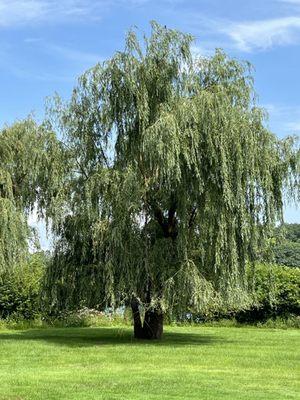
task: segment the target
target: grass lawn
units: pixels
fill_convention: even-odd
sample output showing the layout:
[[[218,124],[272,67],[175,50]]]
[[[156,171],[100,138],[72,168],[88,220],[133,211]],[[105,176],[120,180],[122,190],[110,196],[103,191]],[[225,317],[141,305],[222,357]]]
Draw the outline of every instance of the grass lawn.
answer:
[[[133,341],[130,328],[93,328],[35,329],[23,331],[0,331],[0,400],[25,400],[70,399],[74,400],[105,399],[147,400],[176,399],[240,399],[269,400],[300,399],[299,374],[299,361],[300,332],[296,330],[283,330],[248,328],[195,327],[167,327],[164,339],[160,342]]]

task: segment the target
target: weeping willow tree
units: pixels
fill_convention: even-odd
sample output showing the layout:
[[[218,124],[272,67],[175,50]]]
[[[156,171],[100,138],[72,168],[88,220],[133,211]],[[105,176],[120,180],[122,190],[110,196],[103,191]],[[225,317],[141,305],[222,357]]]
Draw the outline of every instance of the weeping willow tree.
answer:
[[[45,188],[49,197],[48,185],[55,188],[55,170],[58,177],[62,175],[55,168],[54,159],[59,159],[55,156],[59,148],[55,135],[47,131],[45,127],[38,126],[32,118],[28,119],[3,128],[0,132],[0,269],[10,268],[19,263],[27,256],[29,242],[32,232],[27,223],[28,215],[39,200],[39,213],[42,217],[46,205]],[[58,162],[57,166],[62,165]]]
[[[48,287],[52,304],[78,304],[82,301],[108,305],[131,304],[135,338],[161,338],[163,327],[163,317],[166,310],[197,311],[220,293],[223,298],[237,302],[243,290],[246,263],[254,259],[272,226],[282,219],[283,195],[294,194],[299,172],[293,139],[279,140],[264,127],[265,112],[256,106],[250,66],[229,58],[219,49],[212,58],[195,57],[191,52],[192,36],[152,23],[152,34],[141,41],[133,30],[128,34],[124,52],[118,52],[110,59],[88,70],[80,79],[69,102],[64,103],[57,97],[52,107],[52,115],[63,139],[71,168],[61,183],[65,198],[54,213],[54,231],[58,238],[53,264],[48,272]]]

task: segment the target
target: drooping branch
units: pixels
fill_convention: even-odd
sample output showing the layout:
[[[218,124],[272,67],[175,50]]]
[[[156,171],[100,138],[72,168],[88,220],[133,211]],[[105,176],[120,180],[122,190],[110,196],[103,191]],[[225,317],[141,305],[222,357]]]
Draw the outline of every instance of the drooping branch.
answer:
[[[194,206],[191,211],[188,224],[188,228],[191,229],[192,229],[192,228],[194,224],[197,212],[197,206]]]

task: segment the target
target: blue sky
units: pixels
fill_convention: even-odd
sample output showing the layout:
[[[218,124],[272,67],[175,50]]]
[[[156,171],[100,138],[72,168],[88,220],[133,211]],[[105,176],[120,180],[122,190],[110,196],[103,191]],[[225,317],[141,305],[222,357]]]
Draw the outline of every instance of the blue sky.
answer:
[[[126,0],[0,0],[0,126],[26,116],[32,111],[38,119],[42,119],[45,99],[56,91],[64,97],[68,96],[79,75],[98,61],[111,56],[115,51],[123,48],[125,34],[129,28],[135,25],[142,31],[149,32],[149,21],[154,19],[164,25],[194,34],[195,39],[194,50],[210,56],[216,47],[222,47],[229,55],[245,60],[249,60],[255,66],[255,86],[259,96],[259,103],[269,111],[269,127],[280,137],[290,134],[300,134],[300,81],[299,76],[300,54],[300,0],[185,0]],[[287,222],[300,222],[300,211],[293,207],[287,207],[285,214]]]

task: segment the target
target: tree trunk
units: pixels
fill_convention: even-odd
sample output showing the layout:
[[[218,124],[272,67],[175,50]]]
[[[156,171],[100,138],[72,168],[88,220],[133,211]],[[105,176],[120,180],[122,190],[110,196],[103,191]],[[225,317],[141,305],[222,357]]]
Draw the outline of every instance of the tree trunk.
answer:
[[[137,338],[143,338],[143,328],[142,324],[141,319],[139,308],[139,303],[137,299],[132,299],[131,303],[132,313],[134,325],[134,337]]]
[[[131,303],[132,312],[133,316],[134,328],[134,338],[139,339],[146,339],[150,340],[157,339],[161,339],[163,332],[163,314],[162,310],[157,308],[155,309],[150,309],[146,311],[144,321],[142,325],[142,323],[139,309],[139,305],[138,301],[134,299]]]
[[[163,314],[162,310],[158,309],[151,309],[146,311],[145,316],[143,327],[144,335],[146,339],[160,339],[162,338],[163,330]]]

